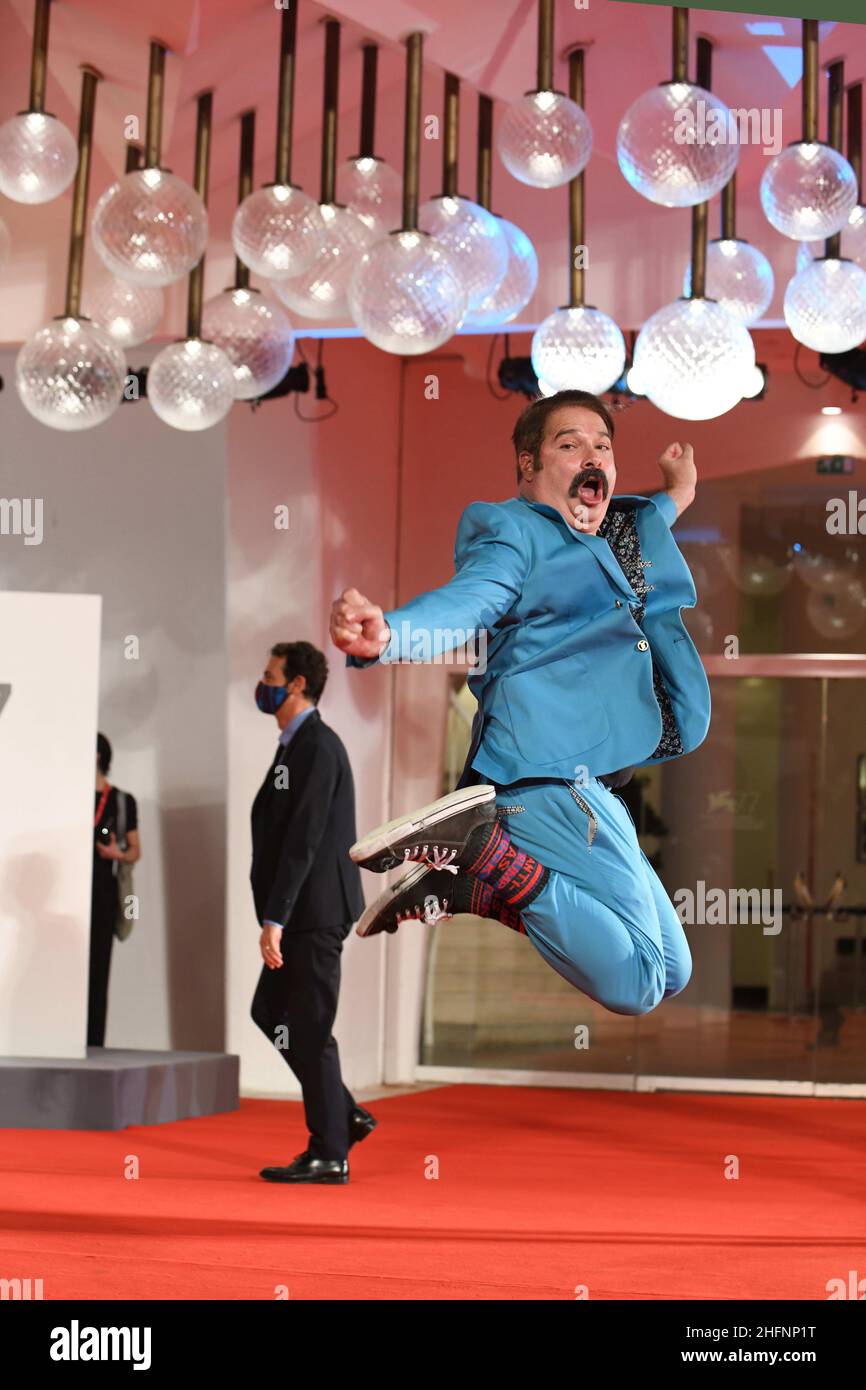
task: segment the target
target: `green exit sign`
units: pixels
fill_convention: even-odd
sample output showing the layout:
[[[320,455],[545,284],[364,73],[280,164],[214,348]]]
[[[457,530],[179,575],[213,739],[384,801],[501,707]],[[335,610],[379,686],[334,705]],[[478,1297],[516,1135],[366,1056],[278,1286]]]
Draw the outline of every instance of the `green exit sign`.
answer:
[[[833,456],[822,456],[817,459],[817,474],[850,474],[854,472],[855,466],[855,461],[852,457],[835,455]]]

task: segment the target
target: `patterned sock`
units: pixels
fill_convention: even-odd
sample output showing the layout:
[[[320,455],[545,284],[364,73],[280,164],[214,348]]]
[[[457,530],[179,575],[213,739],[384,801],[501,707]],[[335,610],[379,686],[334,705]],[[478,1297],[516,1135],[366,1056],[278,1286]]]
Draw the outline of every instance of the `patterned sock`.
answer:
[[[521,934],[527,934],[518,909],[508,904],[505,899],[497,895],[491,887],[481,879],[461,873],[455,880],[453,898],[454,913],[470,913],[480,917],[498,921]]]
[[[518,848],[500,822],[477,827],[471,834],[461,862],[464,873],[488,886],[496,897],[501,899],[506,906],[515,909],[518,915],[534,900],[546,885],[551,871],[527,852]]]

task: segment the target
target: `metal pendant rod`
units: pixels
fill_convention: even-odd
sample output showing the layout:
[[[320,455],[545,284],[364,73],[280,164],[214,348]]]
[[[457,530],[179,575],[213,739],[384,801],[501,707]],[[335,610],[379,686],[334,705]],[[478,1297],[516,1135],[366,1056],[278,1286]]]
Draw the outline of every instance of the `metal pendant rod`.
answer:
[[[145,168],[158,168],[160,164],[161,150],[161,135],[164,88],[166,45],[153,39],[150,45],[150,55],[147,102],[145,152]]]
[[[197,101],[197,110],[194,188],[207,207],[210,149],[211,145],[213,92],[209,90],[200,94]],[[187,316],[187,338],[201,338],[202,309],[205,252],[189,274]]]
[[[731,177],[727,185],[723,188],[721,196],[721,238],[731,240],[736,239],[736,171]]]
[[[539,0],[538,13],[537,91],[549,91],[553,89],[554,44],[554,0]]]
[[[85,230],[93,138],[93,129],[97,83],[103,76],[95,67],[85,64],[80,67],[83,72],[79,121],[78,140],[79,155],[73,190],[64,314],[76,318],[80,315],[83,258],[85,242]]]
[[[483,94],[479,94],[477,146],[477,201],[479,205],[489,211],[492,203],[492,173],[493,99]]]
[[[406,41],[407,53],[404,135],[404,174],[402,231],[418,231],[420,151],[421,91],[423,56],[423,33],[416,32],[409,35]]]
[[[672,78],[674,82],[687,82],[688,56],[688,28],[689,12],[688,8],[674,7],[673,12],[672,39]]]
[[[856,82],[849,87],[847,93],[847,158],[857,176],[858,204],[862,203],[863,95],[862,82]]]
[[[275,170],[275,184],[291,186],[291,171],[294,93],[297,38],[297,14],[300,0],[290,0],[289,4],[282,8],[280,43],[277,136]]]
[[[378,54],[378,45],[366,42],[363,46],[363,66],[361,108],[358,158],[374,158],[376,111]]]
[[[827,66],[828,84],[828,144],[841,153],[843,143],[843,112],[844,62],[839,60]],[[839,259],[841,252],[841,230],[825,240],[825,257]]]
[[[341,25],[337,19],[329,18],[325,21],[326,35],[324,81],[321,177],[321,204],[331,204],[335,203],[338,113]]]
[[[570,265],[569,302],[571,308],[584,305],[585,287],[585,270],[583,264],[583,250],[585,243],[585,190],[584,171],[569,181],[569,225]],[[583,49],[574,49],[569,54],[569,97],[583,108],[585,99],[585,55]]]
[[[253,188],[254,155],[256,118],[255,109],[242,113],[241,120],[237,203],[239,207],[250,194]],[[235,257],[234,288],[249,288],[250,269],[239,257]]]
[[[802,83],[802,118],[803,128],[802,137],[804,142],[816,142],[818,138],[818,20],[804,19],[802,25],[803,74]]]
[[[31,56],[30,89],[28,111],[32,113],[42,113],[45,109],[45,98],[47,71],[47,60],[50,14],[50,0],[36,0]]]
[[[459,78],[451,72],[446,72],[444,93],[443,184],[443,196],[456,197],[458,192],[460,82]]]

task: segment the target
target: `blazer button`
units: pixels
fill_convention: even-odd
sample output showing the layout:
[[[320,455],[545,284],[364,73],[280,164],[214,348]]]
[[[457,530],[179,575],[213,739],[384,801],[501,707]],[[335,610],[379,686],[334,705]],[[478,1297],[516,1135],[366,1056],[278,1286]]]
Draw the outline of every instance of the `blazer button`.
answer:
[[[641,639],[636,645],[636,649],[642,652],[648,650],[649,644],[646,639]]]
[[[615,601],[615,607],[620,608],[623,606],[622,601],[618,599],[616,600]]]

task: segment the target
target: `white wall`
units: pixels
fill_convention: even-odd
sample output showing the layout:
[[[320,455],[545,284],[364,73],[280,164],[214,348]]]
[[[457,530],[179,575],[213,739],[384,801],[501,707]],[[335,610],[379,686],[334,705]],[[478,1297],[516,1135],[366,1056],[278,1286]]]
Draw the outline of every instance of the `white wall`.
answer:
[[[38,546],[0,538],[0,589],[103,595],[99,726],[115,748],[111,779],[137,797],[143,858],[133,871],[142,914],[128,941],[114,944],[106,1046],[223,1048],[225,715],[225,425],[201,434],[182,434],[162,424],[146,402],[123,404],[109,421],[92,431],[63,434],[36,423],[22,407],[14,387],[14,352],[2,351],[0,369],[6,385],[0,396],[0,497],[36,497],[44,501],[44,537]],[[42,678],[52,691],[60,725],[66,704],[93,674],[92,653],[54,653],[49,640],[40,656]],[[127,359],[137,365],[151,359],[154,349],[134,349]],[[139,659],[126,660],[127,637],[139,638]],[[92,838],[91,801],[82,808]],[[62,737],[55,742],[54,758],[65,758]]]

